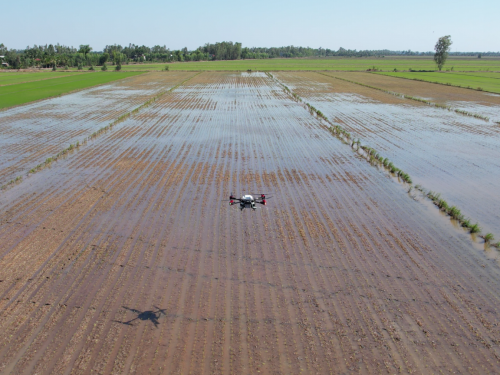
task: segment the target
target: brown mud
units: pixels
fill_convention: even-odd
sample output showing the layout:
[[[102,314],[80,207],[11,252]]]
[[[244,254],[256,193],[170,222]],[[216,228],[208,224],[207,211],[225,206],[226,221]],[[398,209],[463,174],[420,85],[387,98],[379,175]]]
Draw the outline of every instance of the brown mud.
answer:
[[[377,150],[381,155],[390,159],[396,165],[410,175],[414,183],[441,194],[450,206],[455,205],[461,209],[464,215],[481,224],[484,233],[491,232],[500,234],[500,196],[497,189],[500,184],[500,127],[494,123],[460,115],[443,109],[430,107],[425,104],[402,98],[372,89],[315,73],[277,73],[276,77],[295,92],[326,115],[333,123],[337,123],[357,137],[365,144]],[[474,94],[472,90],[465,90]]]
[[[4,193],[0,200],[0,374],[144,374],[231,374],[452,373],[496,373],[499,368],[499,298],[500,275],[498,264],[477,251],[468,236],[457,231],[427,206],[409,199],[402,187],[368,164],[335,138],[269,78],[223,73],[202,73],[81,149]],[[264,192],[274,196],[256,212],[226,205],[231,190],[236,194]]]

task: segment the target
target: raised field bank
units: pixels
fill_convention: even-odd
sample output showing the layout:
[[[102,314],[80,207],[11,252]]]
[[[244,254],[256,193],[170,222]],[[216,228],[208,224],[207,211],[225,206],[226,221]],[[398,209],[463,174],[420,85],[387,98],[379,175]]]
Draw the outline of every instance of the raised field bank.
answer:
[[[159,64],[124,64],[121,72],[0,72],[0,374],[126,374],[192,374],[497,373],[500,366],[500,243],[500,130],[499,59],[448,59],[453,72],[400,72],[433,69],[432,58],[344,59],[281,59]],[[248,193],[269,195],[268,203],[254,211],[228,205],[228,196]]]

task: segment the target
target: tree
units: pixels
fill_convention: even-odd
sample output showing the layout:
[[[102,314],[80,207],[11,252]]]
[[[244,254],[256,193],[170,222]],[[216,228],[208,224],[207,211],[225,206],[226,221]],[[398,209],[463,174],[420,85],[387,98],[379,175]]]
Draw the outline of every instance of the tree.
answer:
[[[439,38],[435,46],[435,50],[434,59],[438,67],[438,68],[440,72],[445,63],[447,59],[449,53],[450,47],[452,43],[450,34]]]
[[[101,55],[99,58],[99,65],[103,65],[108,61],[110,56],[108,52],[107,54],[106,52],[102,54]]]
[[[93,48],[88,45],[80,45],[79,53],[83,53],[85,57],[86,57],[88,53],[92,50],[92,49]]]
[[[115,68],[115,71],[120,71],[121,69],[121,62],[119,59],[118,62]]]
[[[21,63],[19,55],[18,57],[17,55],[14,63],[13,66],[14,69],[20,69],[21,67]]]

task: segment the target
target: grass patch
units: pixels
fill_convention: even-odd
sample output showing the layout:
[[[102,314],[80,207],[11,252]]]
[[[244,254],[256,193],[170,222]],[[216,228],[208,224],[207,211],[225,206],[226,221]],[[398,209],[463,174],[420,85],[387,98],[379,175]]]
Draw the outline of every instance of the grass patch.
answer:
[[[42,72],[28,73],[8,72],[5,73],[0,73],[0,86],[5,85],[17,84],[22,83],[43,80],[64,77],[71,76],[79,73],[59,72]]]
[[[141,74],[136,72],[98,72],[100,73],[74,74],[62,78],[45,80],[18,84],[0,87],[0,108],[5,108],[30,102],[60,95],[73,91],[90,87],[101,84],[107,83],[129,77],[134,75]]]

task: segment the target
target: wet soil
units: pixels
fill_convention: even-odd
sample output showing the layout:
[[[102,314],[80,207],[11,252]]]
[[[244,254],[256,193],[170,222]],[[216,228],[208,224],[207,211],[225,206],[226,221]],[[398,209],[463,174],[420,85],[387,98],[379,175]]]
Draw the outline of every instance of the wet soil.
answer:
[[[15,178],[24,174],[47,158],[53,156],[70,145],[82,140],[97,130],[140,105],[161,91],[174,86],[188,77],[189,73],[162,72],[136,76],[106,85],[84,90],[79,92],[54,99],[46,100],[0,112],[0,186]]]
[[[500,196],[497,191],[500,181],[500,127],[496,124],[451,112],[354,84],[312,72],[310,73],[277,73],[276,77],[306,100],[324,113],[329,119],[345,128],[364,143],[374,148],[382,155],[388,158],[399,168],[410,174],[415,184],[421,184],[427,189],[440,193],[447,202],[460,208],[463,214],[480,223],[485,233],[491,232],[500,234]],[[456,90],[445,86],[433,85],[445,89]],[[357,74],[372,77],[367,72]]]
[[[0,195],[0,374],[181,373],[206,374],[393,373],[496,373],[499,368],[499,264],[484,257],[468,236],[458,231],[426,205],[412,200],[401,186],[373,167],[328,133],[323,126],[268,78],[222,73],[202,73],[75,153]],[[232,191],[236,194],[265,192],[272,196],[267,206],[241,212],[224,201]]]
[[[342,78],[396,92],[425,99],[437,103],[489,117],[493,121],[500,121],[500,95],[462,88],[398,78],[376,74],[366,73],[349,73],[340,72],[334,74]]]

